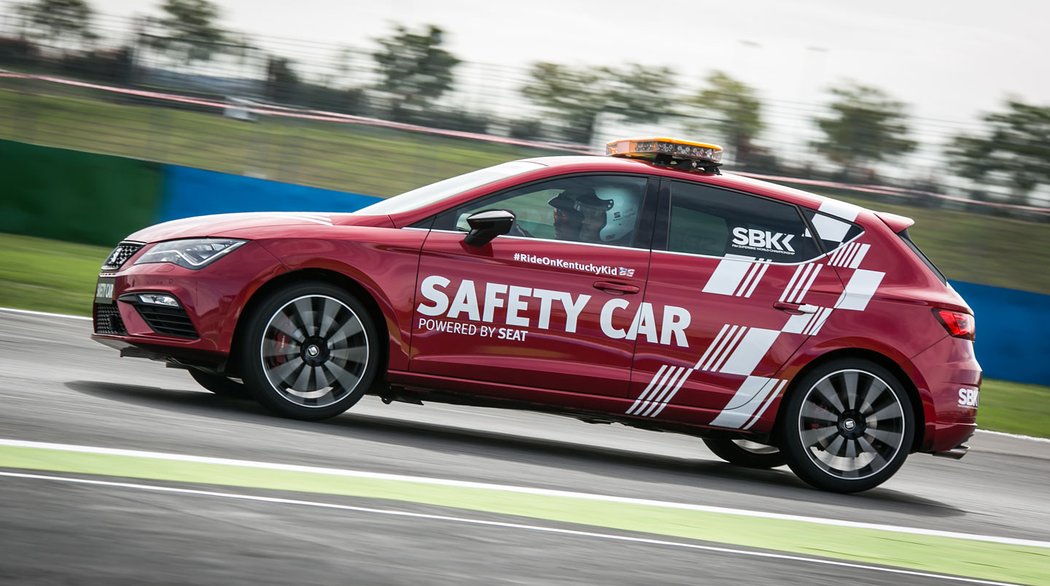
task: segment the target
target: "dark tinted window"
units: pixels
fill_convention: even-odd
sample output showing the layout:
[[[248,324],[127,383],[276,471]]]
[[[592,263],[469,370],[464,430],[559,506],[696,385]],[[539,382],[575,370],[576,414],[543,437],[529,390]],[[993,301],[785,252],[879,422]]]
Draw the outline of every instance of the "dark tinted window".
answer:
[[[714,256],[736,255],[789,263],[805,261],[816,257],[819,253],[816,243],[810,236],[801,215],[795,206],[762,198],[697,184],[674,182],[671,186],[671,195],[667,232],[667,249],[671,251]]]

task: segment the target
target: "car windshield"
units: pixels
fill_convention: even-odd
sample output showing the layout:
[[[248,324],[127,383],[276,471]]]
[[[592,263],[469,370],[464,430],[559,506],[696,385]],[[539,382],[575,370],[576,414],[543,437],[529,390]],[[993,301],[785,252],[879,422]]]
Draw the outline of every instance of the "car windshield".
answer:
[[[381,201],[358,211],[358,213],[372,215],[390,214],[413,210],[441,200],[449,196],[532,170],[543,167],[540,163],[524,161],[513,161],[490,167],[477,170],[430,184],[421,187]]]

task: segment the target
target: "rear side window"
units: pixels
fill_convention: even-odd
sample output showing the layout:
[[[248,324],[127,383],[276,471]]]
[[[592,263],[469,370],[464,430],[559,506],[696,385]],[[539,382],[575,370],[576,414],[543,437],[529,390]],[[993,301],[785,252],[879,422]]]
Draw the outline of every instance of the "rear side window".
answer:
[[[939,279],[942,283],[947,284],[947,280],[945,276],[933,263],[918,247],[911,239],[907,229],[906,229],[897,234],[913,252]]]
[[[864,231],[857,225],[842,219],[810,209],[804,209],[803,213],[816,232],[816,236],[820,239],[825,250],[830,253],[845,243],[854,239]]]
[[[749,257],[786,263],[802,262],[816,257],[820,252],[797,208],[792,205],[745,194],[692,183],[672,182],[667,231],[667,251],[720,257],[730,255]]]

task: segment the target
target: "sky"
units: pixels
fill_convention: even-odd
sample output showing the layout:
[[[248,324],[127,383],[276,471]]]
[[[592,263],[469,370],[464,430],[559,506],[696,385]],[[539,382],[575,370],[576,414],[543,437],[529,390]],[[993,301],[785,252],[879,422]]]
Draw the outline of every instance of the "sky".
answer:
[[[979,115],[1000,108],[1008,96],[1041,105],[1050,105],[1050,70],[1042,60],[1050,56],[1050,37],[1044,24],[1050,20],[1050,3],[1027,0],[881,0],[877,2],[853,2],[846,0],[681,0],[678,4],[637,0],[533,0],[529,1],[425,0],[340,1],[330,0],[219,0],[223,26],[253,35],[299,39],[369,49],[397,23],[412,27],[434,24],[446,29],[446,47],[462,60],[520,68],[540,60],[572,65],[612,65],[634,63],[674,67],[683,83],[697,85],[713,69],[722,69],[756,88],[760,96],[773,105],[773,116],[827,102],[826,88],[849,79],[880,88],[909,106],[909,114],[920,119],[932,139],[979,126]],[[88,0],[99,13],[120,16],[155,13],[161,1]]]

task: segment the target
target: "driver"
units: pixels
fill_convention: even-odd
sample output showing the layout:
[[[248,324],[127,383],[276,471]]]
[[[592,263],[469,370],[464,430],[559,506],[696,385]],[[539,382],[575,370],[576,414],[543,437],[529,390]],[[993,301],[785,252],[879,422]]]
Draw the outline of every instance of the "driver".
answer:
[[[579,241],[583,215],[576,207],[576,202],[578,197],[589,195],[595,197],[593,191],[589,189],[565,189],[547,202],[553,207],[553,225],[556,240]]]
[[[575,208],[583,215],[579,235],[581,241],[617,245],[627,245],[631,243],[638,213],[639,197],[634,191],[620,187],[611,186],[599,188],[588,195],[577,198]]]

